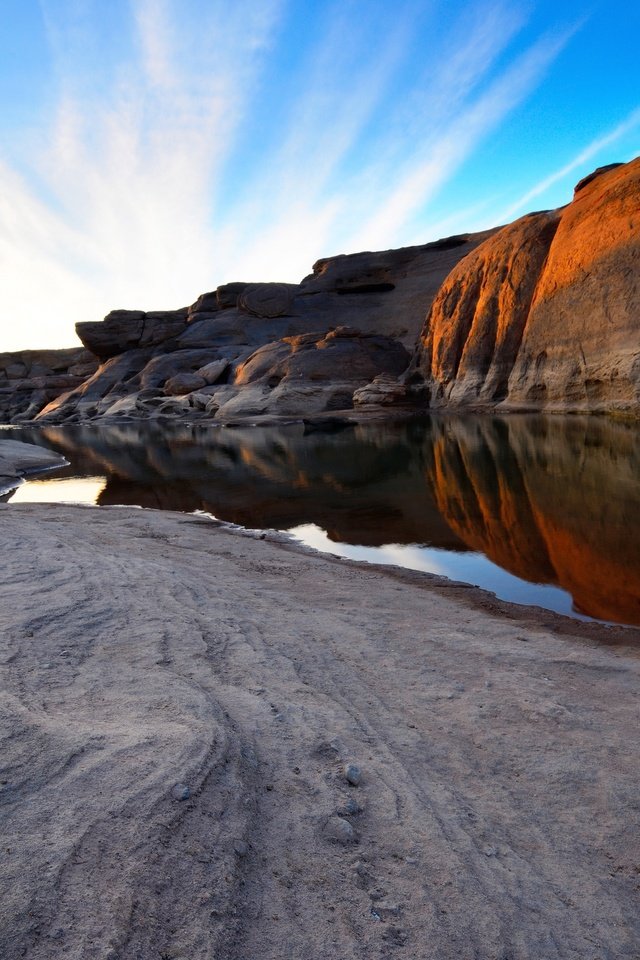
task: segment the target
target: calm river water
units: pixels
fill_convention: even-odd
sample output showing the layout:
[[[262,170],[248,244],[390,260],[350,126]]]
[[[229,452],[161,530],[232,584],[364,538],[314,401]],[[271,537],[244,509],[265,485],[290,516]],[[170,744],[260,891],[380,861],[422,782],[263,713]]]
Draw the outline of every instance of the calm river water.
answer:
[[[566,614],[640,625],[640,427],[593,417],[512,416],[507,418],[445,416],[399,423],[362,423],[334,433],[306,432],[303,425],[233,429],[178,425],[162,428],[138,424],[14,429],[7,435],[62,451],[72,466],[52,476],[26,483],[12,495],[12,502],[31,500],[132,505],[186,511],[200,510],[247,527],[286,530],[303,542],[331,553],[437,573],[485,587],[504,599],[543,606]]]

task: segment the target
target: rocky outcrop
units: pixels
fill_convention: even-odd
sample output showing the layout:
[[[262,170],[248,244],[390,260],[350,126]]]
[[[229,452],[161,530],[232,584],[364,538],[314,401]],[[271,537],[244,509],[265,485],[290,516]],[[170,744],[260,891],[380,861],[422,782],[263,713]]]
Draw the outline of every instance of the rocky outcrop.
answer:
[[[231,282],[199,297],[190,307],[170,312],[112,311],[102,323],[78,323],[78,335],[102,362],[98,370],[84,383],[54,398],[38,416],[47,423],[90,419],[164,417],[238,419],[255,415],[300,416],[354,408],[354,393],[381,376],[397,379],[407,366],[424,315],[438,287],[453,265],[493,232],[479,234],[468,234],[429,244],[397,250],[335,257],[318,262],[301,284]],[[388,379],[382,403],[406,403],[407,394],[402,385],[390,390]]]
[[[235,369],[234,383],[214,393],[218,418],[225,418],[261,414],[295,416],[350,409],[353,405],[354,391],[368,383],[376,374],[385,373],[396,378],[407,366],[410,356],[401,343],[391,338],[375,335],[364,335],[356,328],[340,327],[324,335],[310,334],[287,338],[262,346]]]
[[[509,377],[522,340],[534,293],[558,224],[558,214],[542,213],[527,216],[506,227],[471,254],[446,279],[435,300],[422,340],[418,364],[424,372],[431,407],[480,401],[491,403],[506,398]]]
[[[581,184],[572,203],[564,210],[533,300],[523,340],[509,381],[509,405],[565,409],[640,411],[640,159],[632,163],[607,170]]]
[[[78,336],[101,364],[77,380],[70,370],[32,396],[5,388],[12,396],[2,419],[20,416],[57,422],[101,418],[173,417],[235,419],[257,416],[303,416],[335,410],[463,407],[483,409],[617,412],[640,416],[640,160],[599,169],[578,183],[572,203],[560,210],[530,214],[505,227],[396,250],[342,255],[320,260],[300,284],[233,282],[201,295],[191,306],[169,312],[113,311],[100,323],[78,323]]]
[[[284,316],[290,313],[295,292],[299,289],[297,285],[280,283],[248,284],[240,294],[237,301],[238,308],[257,317],[271,318]]]
[[[479,408],[620,411],[637,415],[640,407],[640,159],[625,165],[610,165],[579,182],[572,203],[561,210],[529,215],[497,232],[454,268],[438,293],[427,316],[409,378],[415,392],[428,407],[470,406]]]
[[[107,359],[132,349],[156,346],[176,337],[183,332],[186,325],[188,310],[184,309],[173,311],[146,312],[131,310],[113,310],[100,322],[81,322],[76,325],[76,333],[86,348],[101,359]]]
[[[490,230],[480,233],[458,235],[423,245],[377,252],[365,252],[322,259],[315,264],[312,273],[301,281],[299,294],[294,303],[296,308],[314,315],[319,330],[321,321],[327,325],[354,325],[368,333],[377,333],[400,340],[409,350],[413,350],[427,312],[440,286],[453,267],[496,230]]]
[[[0,422],[7,423],[31,420],[48,404],[60,395],[79,385],[98,368],[98,362],[95,357],[81,347],[58,350],[27,350],[0,354]]]

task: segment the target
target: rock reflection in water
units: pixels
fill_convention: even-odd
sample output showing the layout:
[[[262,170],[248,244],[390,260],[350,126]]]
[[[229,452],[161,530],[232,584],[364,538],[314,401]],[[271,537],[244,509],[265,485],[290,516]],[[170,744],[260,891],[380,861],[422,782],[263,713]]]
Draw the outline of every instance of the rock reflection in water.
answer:
[[[640,433],[637,426],[608,421],[602,418],[518,417],[495,419],[477,417],[444,419],[434,424],[432,465],[429,472],[430,484],[441,512],[454,531],[472,549],[481,551],[503,568],[527,580],[558,585],[571,594],[576,610],[596,618],[640,625]]]
[[[202,510],[243,526],[285,529],[315,523],[334,541],[371,546],[420,543],[451,551],[478,550],[510,573],[528,581],[559,586],[571,594],[577,611],[601,619],[640,624],[640,432],[636,426],[598,418],[521,416],[505,418],[447,416],[398,424],[358,424],[337,434],[305,433],[302,425],[222,430],[178,424],[162,431],[137,424],[103,427],[48,428],[40,434],[27,429],[16,432],[22,439],[40,442],[64,453],[73,465],[67,472],[74,475],[107,475],[99,504],[131,504],[180,510]]]
[[[126,504],[185,511],[204,510],[221,519],[252,528],[288,529],[306,523],[317,523],[336,541],[378,546],[391,542],[434,542],[446,549],[462,550],[466,548],[443,519],[425,482],[430,424],[417,422],[401,425],[357,425],[335,434],[317,432],[306,434],[303,425],[236,429],[173,425],[163,430],[137,424],[105,426],[49,427],[38,434],[25,428],[19,436],[65,451],[73,473],[106,474],[106,484],[98,500],[99,505]]]

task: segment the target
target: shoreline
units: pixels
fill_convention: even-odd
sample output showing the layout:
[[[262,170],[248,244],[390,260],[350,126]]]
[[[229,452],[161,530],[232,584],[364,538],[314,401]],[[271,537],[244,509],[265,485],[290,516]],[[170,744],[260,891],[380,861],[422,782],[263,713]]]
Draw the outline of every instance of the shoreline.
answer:
[[[295,544],[282,534],[238,529],[202,516],[131,508],[0,505],[8,565],[1,586],[0,695],[4,724],[2,785],[5,850],[0,870],[6,890],[0,949],[5,960],[60,958],[247,957],[387,957],[390,951],[439,956],[577,957],[594,960],[608,950],[631,960],[639,949],[637,759],[629,745],[637,731],[640,630],[578,621],[496,600],[483,591],[428,574],[337,559]],[[362,768],[360,785],[350,787],[343,772],[349,762]]]

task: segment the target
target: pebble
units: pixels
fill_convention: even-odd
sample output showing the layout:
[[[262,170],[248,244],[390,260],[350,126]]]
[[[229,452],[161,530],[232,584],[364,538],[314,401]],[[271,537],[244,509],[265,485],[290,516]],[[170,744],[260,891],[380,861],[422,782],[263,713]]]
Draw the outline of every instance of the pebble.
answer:
[[[349,816],[354,816],[359,814],[363,812],[364,808],[358,801],[353,798],[347,800],[342,809],[344,811],[344,815]]]
[[[185,801],[190,799],[191,795],[190,790],[188,786],[182,783],[176,783],[172,789],[171,793],[173,798],[178,801]]]
[[[356,842],[357,839],[355,831],[349,822],[341,817],[333,816],[327,822],[323,831],[325,838],[343,845]]]
[[[362,775],[360,767],[354,764],[348,764],[345,768],[345,778],[349,784],[356,787],[361,783]]]
[[[233,848],[236,855],[241,858],[245,857],[248,853],[249,850],[248,845],[245,841],[241,840],[237,840],[234,844]]]

